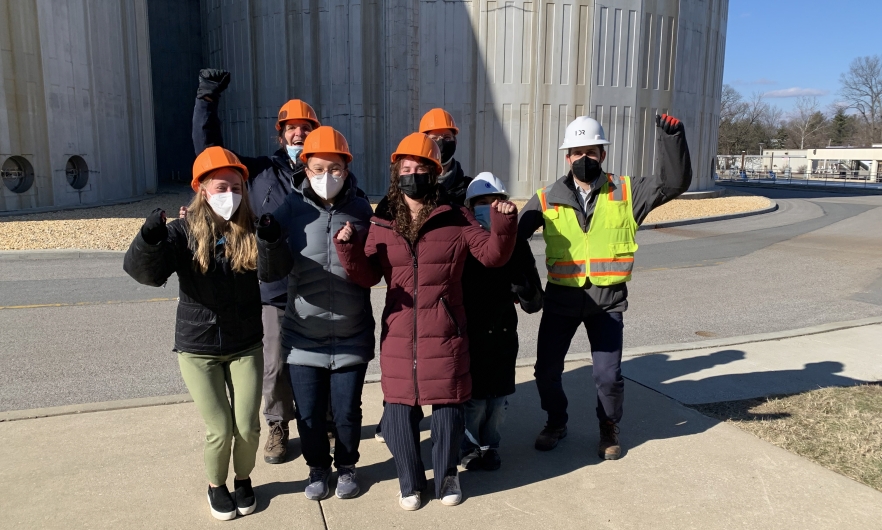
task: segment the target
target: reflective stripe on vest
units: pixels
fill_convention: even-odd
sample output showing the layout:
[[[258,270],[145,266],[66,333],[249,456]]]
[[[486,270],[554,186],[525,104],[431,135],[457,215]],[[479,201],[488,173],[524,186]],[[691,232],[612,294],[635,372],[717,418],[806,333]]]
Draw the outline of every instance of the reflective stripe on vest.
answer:
[[[582,230],[574,209],[570,206],[561,204],[547,204],[546,188],[536,191],[542,207],[545,224],[543,235],[546,242],[546,264],[549,282],[566,286],[584,286],[589,279],[593,285],[608,286],[630,281],[637,246],[635,240],[637,225],[632,211],[629,177],[609,174],[607,181],[599,191],[595,208],[587,233]]]

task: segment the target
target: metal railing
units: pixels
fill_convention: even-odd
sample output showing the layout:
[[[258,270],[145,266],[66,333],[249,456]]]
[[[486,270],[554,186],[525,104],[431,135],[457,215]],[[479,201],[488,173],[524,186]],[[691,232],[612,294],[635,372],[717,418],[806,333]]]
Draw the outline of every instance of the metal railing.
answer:
[[[755,170],[740,170],[736,168],[718,170],[713,179],[722,182],[732,182],[770,184],[778,184],[814,186],[833,186],[855,188],[865,188],[882,189],[882,172],[872,175],[868,171],[850,170],[821,171],[809,173],[798,173],[787,171],[780,172]]]

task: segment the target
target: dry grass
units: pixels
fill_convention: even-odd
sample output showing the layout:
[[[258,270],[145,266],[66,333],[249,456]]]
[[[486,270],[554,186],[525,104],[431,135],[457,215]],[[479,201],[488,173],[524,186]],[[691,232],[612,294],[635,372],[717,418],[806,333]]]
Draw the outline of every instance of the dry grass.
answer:
[[[728,422],[765,440],[876,489],[882,491],[882,384],[870,384],[844,388],[826,388],[794,395],[693,406],[693,408],[706,415]]]

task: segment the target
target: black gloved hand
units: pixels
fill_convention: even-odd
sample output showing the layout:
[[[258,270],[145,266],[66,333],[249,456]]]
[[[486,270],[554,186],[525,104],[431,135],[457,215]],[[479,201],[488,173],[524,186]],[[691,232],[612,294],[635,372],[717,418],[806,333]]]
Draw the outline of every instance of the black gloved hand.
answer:
[[[660,116],[656,115],[656,125],[669,135],[674,135],[679,132],[683,132],[684,128],[682,122],[675,117],[664,114]]]
[[[158,207],[147,217],[145,223],[142,225],[141,232],[142,237],[147,244],[155,245],[167,239],[168,235],[168,230],[166,224],[166,218],[165,211]]]
[[[217,69],[202,69],[199,73],[199,85],[197,91],[197,98],[201,99],[206,97],[206,96],[216,101],[220,95],[228,86],[230,82],[230,75],[228,71]]]
[[[257,231],[257,237],[262,240],[271,243],[278,241],[281,236],[281,226],[272,214],[263,214],[258,221]]]

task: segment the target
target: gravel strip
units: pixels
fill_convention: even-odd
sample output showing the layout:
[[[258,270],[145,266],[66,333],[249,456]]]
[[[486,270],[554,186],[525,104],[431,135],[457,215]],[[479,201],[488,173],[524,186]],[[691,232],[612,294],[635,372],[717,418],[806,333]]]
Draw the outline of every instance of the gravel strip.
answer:
[[[51,212],[10,217],[0,217],[0,250],[76,249],[95,250],[126,250],[145,217],[156,208],[163,208],[170,218],[176,217],[180,206],[188,204],[194,193],[186,186],[166,187],[151,198],[133,203],[82,209]],[[654,210],[644,222],[653,223],[700,217],[723,215],[758,210],[769,206],[772,202],[764,197],[727,192],[725,196],[712,199],[676,200]],[[516,200],[517,206],[521,207],[527,202]]]

